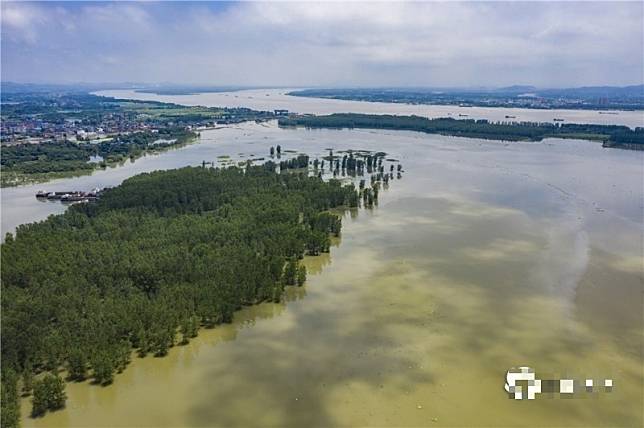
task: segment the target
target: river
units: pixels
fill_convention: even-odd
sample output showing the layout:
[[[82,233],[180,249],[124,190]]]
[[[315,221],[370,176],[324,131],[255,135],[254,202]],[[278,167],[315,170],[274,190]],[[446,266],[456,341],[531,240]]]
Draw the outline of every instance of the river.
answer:
[[[642,313],[643,153],[605,148],[588,141],[549,139],[539,143],[508,143],[395,131],[279,129],[274,122],[264,124],[249,123],[203,132],[197,143],[87,176],[2,191],[3,233],[22,223],[64,210],[61,204],[38,202],[32,194],[38,189],[84,189],[115,184],[138,172],[200,164],[226,154],[237,160],[267,155],[270,145],[320,155],[328,148],[381,150],[403,163],[405,174],[380,195],[379,207],[344,216],[342,237],[325,256],[306,258],[310,278],[302,289],[289,289],[286,302],[244,308],[231,324],[204,331],[188,345],[174,347],[166,358],[136,358],[111,386],[102,387],[81,383],[67,384],[68,407],[39,419],[29,419],[29,399],[23,400],[23,426],[49,427],[128,426],[567,426],[641,426],[643,422]],[[535,368],[540,379],[614,379],[613,392],[579,393],[574,399],[540,396],[532,402],[509,400],[503,389],[505,370],[523,364]]]
[[[398,103],[369,102],[289,96],[290,89],[255,89],[232,92],[216,92],[185,95],[160,95],[129,90],[109,90],[97,92],[96,94],[120,98],[153,101],[172,102],[184,105],[216,107],[244,107],[261,110],[285,109],[293,112],[304,114],[357,113],[380,114],[415,115],[432,118],[445,117],[453,117],[457,119],[487,119],[491,121],[520,122],[547,122],[552,123],[554,119],[563,119],[565,123],[617,124],[632,127],[644,127],[644,111],[605,111],[601,112],[588,110],[506,108],[468,107],[437,105],[417,105]]]

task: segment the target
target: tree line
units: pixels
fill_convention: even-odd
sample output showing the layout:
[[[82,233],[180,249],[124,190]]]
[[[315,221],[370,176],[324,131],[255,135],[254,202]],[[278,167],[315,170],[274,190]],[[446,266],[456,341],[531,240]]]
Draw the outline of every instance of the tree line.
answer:
[[[122,161],[129,158],[134,159],[139,157],[145,152],[184,144],[195,138],[197,134],[182,127],[159,128],[158,132],[144,131],[119,135],[110,140],[102,141],[97,143],[83,142],[76,143],[69,141],[55,142],[55,141],[36,144],[22,144],[7,146],[2,146],[2,155],[0,162],[2,173],[8,177],[2,184],[8,183],[8,178],[15,175],[27,177],[39,174],[92,172],[97,166],[104,167],[108,164]],[[102,161],[95,163],[89,163],[91,156],[100,156]]]
[[[518,122],[492,122],[485,120],[442,118],[432,119],[416,116],[375,115],[371,114],[338,113],[324,116],[292,116],[278,119],[279,126],[302,126],[314,128],[365,128],[406,130],[454,136],[488,139],[515,141],[525,140],[538,141],[548,137],[597,139],[603,141],[608,146],[630,145],[644,148],[644,128],[631,129],[625,126],[613,125],[575,124]]]

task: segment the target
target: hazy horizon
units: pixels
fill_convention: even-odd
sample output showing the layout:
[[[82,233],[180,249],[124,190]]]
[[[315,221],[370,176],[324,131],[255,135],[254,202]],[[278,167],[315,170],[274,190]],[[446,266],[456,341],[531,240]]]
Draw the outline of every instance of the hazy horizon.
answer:
[[[205,2],[123,3],[85,2],[2,2],[2,81],[49,84],[78,84],[84,82],[119,84],[131,82],[168,85],[258,87],[380,87],[489,88],[524,85],[546,88],[566,88],[586,86],[625,86],[642,84],[644,68],[643,2],[544,2],[386,3],[253,3]]]
[[[490,91],[514,88],[533,88],[538,90],[561,89],[576,89],[600,87],[621,88],[644,86],[644,82],[625,85],[596,85],[574,86],[540,86],[520,83],[508,85],[496,86],[426,86],[412,85],[408,86],[398,85],[283,85],[247,85],[233,84],[219,85],[212,83],[199,82],[195,83],[161,82],[108,82],[90,81],[68,82],[63,83],[47,81],[42,82],[5,80],[0,80],[3,85],[9,84],[43,86],[113,87],[115,89],[152,89],[156,87],[161,88],[199,88],[239,90],[252,89],[367,89],[396,89],[409,90],[413,89],[430,90],[443,90],[447,91],[454,90]]]

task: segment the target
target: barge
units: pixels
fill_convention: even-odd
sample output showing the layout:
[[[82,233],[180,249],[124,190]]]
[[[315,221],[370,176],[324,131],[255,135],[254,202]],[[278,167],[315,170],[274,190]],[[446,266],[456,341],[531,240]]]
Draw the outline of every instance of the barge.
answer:
[[[97,200],[105,189],[96,188],[89,192],[79,191],[51,191],[49,192],[41,190],[36,193],[36,199],[59,200],[62,202],[88,202]]]

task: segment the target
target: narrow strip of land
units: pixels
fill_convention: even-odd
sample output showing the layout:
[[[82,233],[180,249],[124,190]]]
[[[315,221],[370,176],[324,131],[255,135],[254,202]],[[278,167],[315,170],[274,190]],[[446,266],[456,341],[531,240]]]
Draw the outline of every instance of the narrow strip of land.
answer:
[[[345,113],[321,116],[303,115],[280,118],[278,122],[280,126],[301,126],[313,128],[366,128],[415,131],[442,135],[510,141],[539,141],[550,137],[594,140],[602,142],[605,147],[615,147],[640,150],[644,149],[644,128],[631,129],[625,126],[611,125],[544,123],[523,122],[519,123],[505,122],[491,122],[487,120],[458,120],[451,118],[442,118],[432,119],[416,116],[403,116]]]

